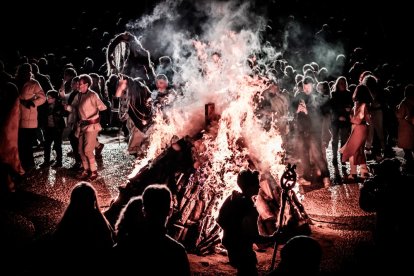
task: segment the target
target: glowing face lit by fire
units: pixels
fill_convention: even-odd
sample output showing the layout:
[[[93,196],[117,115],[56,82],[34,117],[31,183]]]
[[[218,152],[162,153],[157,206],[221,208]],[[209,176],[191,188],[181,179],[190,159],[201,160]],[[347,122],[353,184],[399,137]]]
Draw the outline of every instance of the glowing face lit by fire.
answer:
[[[308,83],[303,85],[303,89],[304,93],[308,95],[312,93],[313,91],[313,85],[312,83]]]
[[[156,82],[156,85],[157,89],[162,91],[163,90],[167,89],[168,85],[168,82],[166,80],[162,79],[158,79]]]
[[[89,85],[81,80],[79,83],[79,91],[82,93],[86,93],[88,91]]]

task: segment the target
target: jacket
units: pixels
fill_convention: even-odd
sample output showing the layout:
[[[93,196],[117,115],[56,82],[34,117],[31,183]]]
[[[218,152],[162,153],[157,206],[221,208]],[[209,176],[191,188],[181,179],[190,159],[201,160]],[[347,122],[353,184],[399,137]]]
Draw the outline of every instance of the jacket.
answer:
[[[38,114],[37,107],[45,103],[46,99],[45,93],[39,83],[35,79],[31,79],[26,82],[20,92],[19,98],[21,102],[20,105],[20,117],[19,128],[38,128]],[[22,104],[22,100],[27,100],[32,102],[33,104],[27,107]]]

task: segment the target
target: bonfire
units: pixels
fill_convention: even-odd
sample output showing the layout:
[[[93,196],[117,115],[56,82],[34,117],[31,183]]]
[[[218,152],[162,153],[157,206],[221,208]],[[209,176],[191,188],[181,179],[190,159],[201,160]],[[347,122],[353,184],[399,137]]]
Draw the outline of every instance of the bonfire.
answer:
[[[283,140],[276,123],[282,118],[277,114],[261,117],[260,106],[270,82],[270,77],[256,68],[260,61],[255,58],[254,51],[261,47],[256,34],[250,31],[233,32],[217,29],[217,33],[211,35],[214,39],[207,41],[195,40],[183,40],[185,52],[175,52],[173,57],[181,71],[172,80],[179,88],[178,96],[172,104],[155,114],[152,125],[146,132],[144,156],[137,159],[134,170],[130,174],[128,182],[120,188],[120,194],[106,214],[112,221],[131,196],[140,194],[146,186],[152,183],[167,183],[174,195],[174,214],[170,222],[170,232],[172,236],[183,243],[189,251],[205,254],[214,251],[215,246],[220,242],[220,229],[216,222],[219,209],[226,198],[234,190],[238,189],[236,181],[239,171],[248,168],[258,170],[261,175],[261,190],[255,202],[262,220],[273,219],[276,226],[280,203],[281,188],[278,181],[285,170]]]

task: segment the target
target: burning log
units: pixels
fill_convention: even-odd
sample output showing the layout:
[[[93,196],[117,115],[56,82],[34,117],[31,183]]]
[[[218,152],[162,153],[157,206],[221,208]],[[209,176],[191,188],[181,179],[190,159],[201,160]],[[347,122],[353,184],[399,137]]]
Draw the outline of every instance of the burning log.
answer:
[[[205,242],[205,243],[202,247],[198,247],[196,252],[197,254],[202,256],[213,253],[216,245],[220,244],[221,243],[221,239],[219,235],[218,234],[213,236],[211,237],[213,237],[209,242]]]
[[[177,192],[177,188],[175,176],[177,175],[189,175],[193,170],[193,161],[191,153],[191,143],[187,137],[179,140],[168,148],[154,160],[139,170],[135,175],[131,177],[125,185],[119,187],[119,195],[111,204],[105,215],[109,222],[114,225],[122,209],[132,197],[141,195],[146,187],[152,184],[161,183],[166,183],[174,194]],[[180,183],[185,179],[181,176]]]
[[[209,103],[205,105],[205,123],[206,127],[209,126],[211,122],[215,120],[215,115],[216,117],[215,111],[215,107],[214,103]]]
[[[223,199],[235,188],[238,169],[248,166],[260,167],[263,161],[251,157],[246,149],[247,145],[243,137],[234,137],[228,132],[222,131],[232,128],[230,118],[220,119],[222,125],[217,124],[217,116],[214,112],[215,108],[214,104],[206,104],[205,109],[205,116],[206,130],[198,135],[198,139],[184,138],[179,140],[161,152],[155,159],[144,166],[130,178],[126,185],[120,188],[120,194],[105,214],[110,222],[114,224],[123,206],[134,196],[140,195],[147,186],[154,183],[165,183],[172,190],[174,201],[174,211],[168,227],[170,235],[183,244],[189,252],[204,255],[214,252],[217,244],[221,242],[220,235],[221,229],[217,224],[215,216]],[[257,208],[262,217],[262,221],[270,221],[276,225],[280,210],[281,189],[277,182],[278,176],[268,171],[262,174],[262,178],[260,200],[257,201]],[[292,198],[298,208],[289,210],[288,216],[295,216],[305,214],[303,208],[298,203],[297,198]],[[241,116],[242,123],[246,122],[247,116]],[[221,154],[215,155],[211,150]]]
[[[214,222],[214,226],[209,233],[209,235],[198,241],[197,246],[197,248],[201,248],[200,249],[211,243],[213,241],[214,241],[216,236],[218,236],[221,230],[221,229],[218,224]],[[205,229],[207,229],[206,227]]]
[[[181,241],[185,240],[188,230],[188,228],[198,221],[196,216],[197,210],[199,214],[204,210],[199,210],[203,206],[201,200],[198,200],[201,188],[198,184],[193,187],[189,187],[188,191],[185,195],[181,201],[181,205],[178,211],[180,217],[176,224],[182,225],[183,227],[175,236],[176,239]]]

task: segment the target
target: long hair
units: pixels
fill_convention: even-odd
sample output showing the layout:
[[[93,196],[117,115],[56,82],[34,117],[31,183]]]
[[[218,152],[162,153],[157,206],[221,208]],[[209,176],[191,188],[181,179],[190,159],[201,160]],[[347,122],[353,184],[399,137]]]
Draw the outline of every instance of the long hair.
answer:
[[[136,236],[140,233],[143,226],[144,217],[142,209],[143,205],[142,196],[138,196],[130,199],[128,203],[122,210],[116,223],[115,228],[116,233],[118,242],[122,242],[127,239],[133,237],[131,236]]]
[[[375,76],[371,75],[368,75],[364,77],[361,84],[365,85],[368,88],[373,99],[374,100],[379,100],[383,97],[382,96],[378,87],[378,80]]]
[[[343,76],[341,76],[337,78],[334,85],[333,84],[332,92],[340,91],[339,90],[339,84],[342,83],[343,83],[345,87],[345,91],[348,91],[349,90],[347,81],[345,77]]]
[[[52,263],[59,267],[64,267],[69,271],[71,275],[82,274],[103,274],[98,272],[101,268],[97,263],[104,262],[114,245],[112,228],[99,209],[96,192],[92,185],[86,182],[81,182],[76,184],[72,191],[69,204],[53,235],[52,242]]]
[[[353,96],[353,101],[356,102],[369,104],[370,103],[373,101],[371,94],[367,86],[363,85],[358,85],[355,90]]]
[[[71,193],[71,196],[69,205],[67,210],[79,210],[90,211],[99,210],[99,208],[97,200],[96,191],[92,185],[90,183],[86,182],[81,182],[77,184],[76,184]]]
[[[101,212],[98,204],[96,191],[90,183],[86,182],[80,182],[76,184],[71,193],[70,202],[63,215],[57,227],[56,232],[65,232],[67,227],[70,228],[79,228],[80,231],[84,224],[84,223],[89,222],[91,218],[97,218],[102,221],[109,225],[109,224]]]

